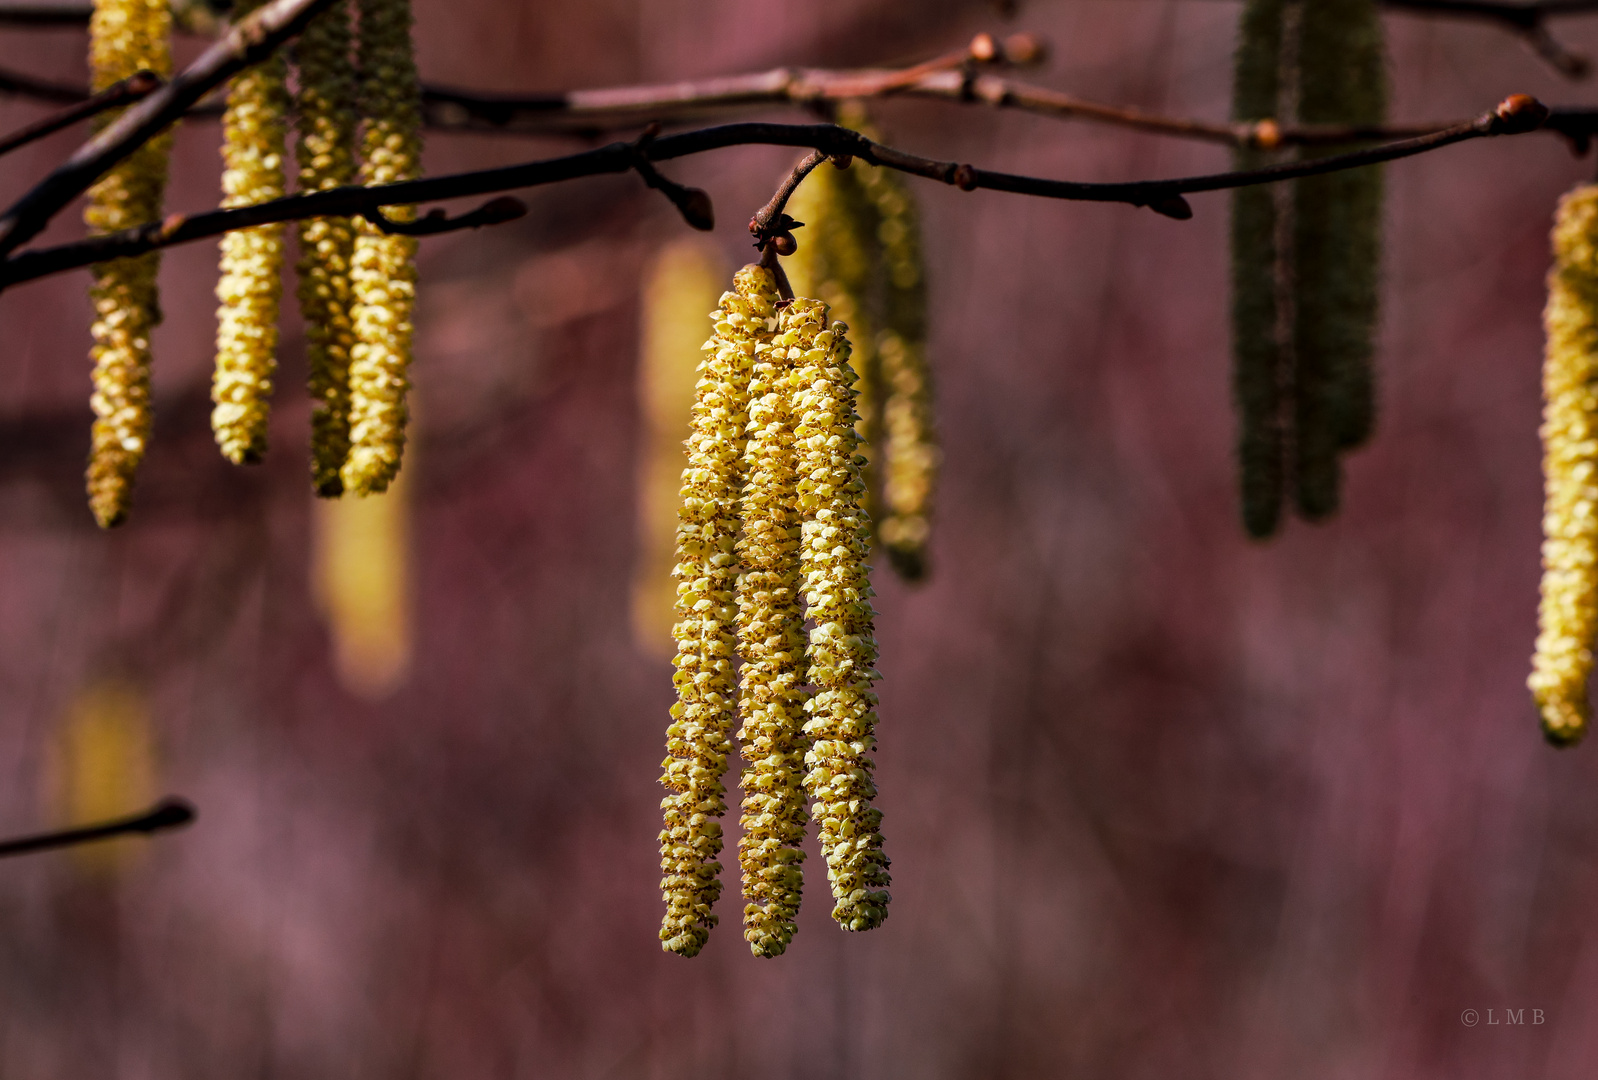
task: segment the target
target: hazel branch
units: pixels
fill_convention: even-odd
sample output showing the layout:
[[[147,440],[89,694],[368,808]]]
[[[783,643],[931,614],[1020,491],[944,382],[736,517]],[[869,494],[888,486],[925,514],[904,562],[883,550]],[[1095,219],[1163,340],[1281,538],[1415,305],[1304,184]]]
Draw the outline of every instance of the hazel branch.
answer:
[[[143,99],[165,84],[160,77],[151,71],[140,71],[69,107],[0,138],[0,156],[9,153],[38,139],[109,110]]]
[[[180,798],[167,798],[145,813],[100,824],[0,841],[0,857],[8,857],[81,844],[133,833],[150,834],[191,824],[197,816],[194,806]]]
[[[228,31],[182,73],[132,107],[35,186],[0,217],[0,255],[8,254],[42,231],[51,219],[99,178],[144,143],[180,118],[190,107],[234,74],[271,55],[279,45],[296,35],[310,18],[330,4],[332,0],[273,0]]]
[[[169,217],[163,222],[12,256],[0,264],[0,287],[114,258],[127,257],[252,226],[323,216],[362,216],[375,208],[502,192],[590,176],[635,170],[640,155],[653,163],[739,145],[809,146],[825,157],[858,157],[870,163],[971,190],[984,189],[1075,201],[1113,202],[1146,207],[1179,220],[1192,216],[1184,194],[1228,189],[1344,170],[1415,155],[1474,138],[1519,134],[1535,130],[1549,116],[1546,108],[1528,95],[1515,95],[1477,120],[1423,136],[1346,154],[1246,171],[1128,183],[1081,183],[1003,173],[922,157],[879,144],[852,130],[832,125],[732,124],[657,138],[644,144],[621,143],[546,161],[369,187],[352,186],[302,194],[240,208]]]
[[[441,209],[435,209],[414,221],[404,222],[389,218],[377,206],[364,211],[362,217],[387,235],[428,236],[467,229],[506,223],[524,217],[528,211],[526,205],[515,197],[501,196],[489,201],[473,211],[451,218]]]

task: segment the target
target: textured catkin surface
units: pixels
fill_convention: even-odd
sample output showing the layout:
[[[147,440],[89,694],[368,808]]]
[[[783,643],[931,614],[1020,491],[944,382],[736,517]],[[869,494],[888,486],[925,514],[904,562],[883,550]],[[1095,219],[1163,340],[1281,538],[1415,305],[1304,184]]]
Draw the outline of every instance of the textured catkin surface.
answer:
[[[1238,421],[1237,450],[1242,520],[1248,535],[1264,539],[1275,532],[1280,522],[1284,479],[1283,352],[1278,330],[1276,212],[1274,192],[1267,185],[1235,190],[1231,197],[1231,247],[1233,395]],[[1242,15],[1234,64],[1233,115],[1235,120],[1253,121],[1277,117],[1283,0],[1248,0]],[[1237,153],[1235,167],[1246,170],[1268,164],[1273,156],[1253,148]]]
[[[926,288],[919,215],[914,198],[901,177],[886,168],[862,168],[862,185],[877,214],[884,284],[882,328],[877,338],[876,361],[881,398],[881,513],[876,532],[895,570],[909,581],[925,577],[933,496],[940,456],[934,423],[932,378],[926,355]],[[862,340],[866,334],[855,330],[853,340]],[[845,316],[839,320],[853,326]]]
[[[737,698],[734,664],[737,645],[738,514],[748,419],[750,378],[758,346],[770,337],[778,292],[771,272],[753,264],[737,272],[734,289],[723,295],[715,318],[715,332],[705,346],[692,414],[687,466],[683,474],[678,532],[676,652],[674,682],[678,700],[672,707],[661,783],[671,792],[661,801],[664,823],[660,836],[662,897],[667,908],[659,933],[664,950],[696,956],[717,921],[712,909],[720,893],[721,823],[726,810],[723,783]]]
[[[277,326],[284,244],[284,225],[272,224],[227,233],[221,241],[221,276],[216,290],[219,301],[216,366],[213,383],[212,431],[224,455],[235,464],[259,463],[266,453],[270,398],[276,366]],[[233,78],[223,122],[223,207],[247,206],[281,197],[285,193],[284,160],[287,109],[286,61],[277,54]],[[260,0],[249,0],[236,6],[236,15],[245,15],[259,6]]]
[[[416,278],[414,259],[417,243],[414,237],[387,235],[364,220],[357,227],[351,266],[354,338],[349,375],[349,453],[341,472],[344,489],[359,494],[385,490],[399,470],[405,437]],[[420,172],[419,91],[411,44],[410,0],[360,0],[358,64],[363,79],[359,102],[364,125],[360,138],[362,184],[381,184],[414,178]],[[388,207],[384,213],[394,220],[413,220],[413,207]]]
[[[349,377],[351,350],[354,343],[350,270],[354,244],[353,223],[347,218],[317,218],[298,223],[299,250],[297,295],[305,326],[312,413],[312,479],[316,493],[328,498],[344,491],[341,470],[350,450]],[[297,100],[299,187],[304,192],[352,184],[355,177],[354,145],[356,128],[354,71],[350,54],[352,43],[348,0],[340,0],[312,20],[296,44],[299,85]]]
[[[806,735],[812,740],[805,779],[835,900],[832,916],[847,930],[870,930],[887,917],[888,860],[881,849],[880,812],[870,804],[877,793],[872,779],[876,696],[870,688],[877,676],[868,555],[871,529],[860,502],[864,489],[857,450],[854,379],[844,323],[828,323],[825,303],[800,298],[783,311],[776,333],[795,359],[799,508],[802,519],[801,564],[808,613],[813,623],[807,653],[814,693],[807,705]]]
[[[1543,378],[1544,416],[1541,433],[1544,450],[1545,502],[1539,630],[1529,683],[1550,741],[1570,744],[1584,736],[1589,720],[1588,691],[1594,633],[1598,623],[1598,186],[1584,184],[1563,197],[1552,236],[1555,259],[1545,314],[1547,341]]]
[[[805,734],[805,640],[799,552],[801,530],[796,487],[795,419],[792,399],[799,351],[791,330],[759,343],[751,378],[741,515],[743,534],[738,544],[744,568],[737,586],[739,651],[742,658],[739,738],[744,759],[740,857],[743,880],[745,937],[756,956],[779,956],[792,939],[802,893],[802,845],[807,819],[803,786],[804,760],[809,741]]]
[[[91,356],[94,364],[92,407],[95,414],[86,484],[91,509],[101,528],[122,523],[129,509],[136,469],[146,450],[152,427],[150,404],[150,334],[160,320],[157,283],[160,253],[95,265],[90,295],[94,310]],[[162,0],[99,0],[90,24],[90,64],[93,89],[100,90],[145,68],[165,77],[171,73],[169,8]],[[148,142],[89,189],[85,221],[92,233],[108,233],[157,219],[161,211],[171,139],[170,132]]]

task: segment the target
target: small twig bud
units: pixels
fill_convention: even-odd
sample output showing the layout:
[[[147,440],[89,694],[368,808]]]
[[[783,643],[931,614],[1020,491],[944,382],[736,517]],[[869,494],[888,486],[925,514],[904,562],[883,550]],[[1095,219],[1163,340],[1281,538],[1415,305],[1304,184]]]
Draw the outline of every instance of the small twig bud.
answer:
[[[993,62],[1000,54],[998,44],[990,34],[984,32],[976,35],[972,40],[969,47],[969,54],[973,60],[984,63]]]
[[[976,170],[968,164],[959,164],[952,174],[952,183],[963,191],[971,191],[976,189],[977,185]]]
[[[1049,53],[1048,44],[1041,38],[1033,34],[1023,32],[1008,36],[1003,42],[1003,57],[1006,62],[1014,66],[1027,67],[1038,65],[1047,60]]]

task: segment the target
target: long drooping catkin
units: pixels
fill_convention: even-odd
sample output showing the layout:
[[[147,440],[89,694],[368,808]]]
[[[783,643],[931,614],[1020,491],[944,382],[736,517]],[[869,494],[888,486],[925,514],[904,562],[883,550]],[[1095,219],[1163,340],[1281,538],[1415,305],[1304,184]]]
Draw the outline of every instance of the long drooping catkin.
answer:
[[[1233,389],[1239,424],[1237,447],[1243,524],[1249,535],[1263,539],[1276,531],[1280,520],[1284,479],[1283,344],[1278,315],[1278,267],[1276,198],[1270,186],[1239,188],[1232,193],[1231,234]],[[1234,119],[1252,121],[1273,118],[1278,113],[1281,66],[1283,0],[1248,0],[1243,12],[1234,67]],[[1270,155],[1256,148],[1238,152],[1236,166],[1246,170],[1266,164]]]
[[[744,459],[745,484],[741,506],[743,536],[738,545],[744,569],[738,581],[738,626],[742,673],[739,737],[744,758],[740,855],[745,899],[745,937],[756,956],[779,956],[793,937],[802,890],[802,843],[807,819],[803,782],[805,754],[810,743],[805,734],[805,639],[799,551],[801,528],[796,487],[795,417],[793,410],[794,362],[799,357],[795,331],[789,330],[759,344],[751,377],[747,450]]]
[[[737,694],[735,681],[737,542],[750,377],[757,347],[771,336],[777,292],[773,274],[754,264],[736,274],[734,290],[724,294],[715,317],[715,334],[705,345],[688,441],[688,467],[684,470],[678,532],[676,654],[674,682],[679,699],[672,709],[661,782],[672,793],[662,800],[664,827],[660,834],[663,901],[668,905],[659,935],[664,949],[691,957],[700,951],[717,919],[711,910],[720,892],[721,817],[725,812],[723,777],[729,752]]]
[[[876,793],[872,779],[876,696],[871,690],[876,654],[867,557],[871,526],[859,504],[863,489],[857,445],[854,380],[844,324],[827,324],[827,307],[818,300],[799,299],[784,310],[776,331],[795,359],[799,510],[802,518],[801,559],[808,612],[814,623],[807,653],[811,681],[817,690],[806,706],[810,717],[804,731],[811,740],[805,779],[835,900],[833,918],[847,930],[867,930],[880,925],[887,915],[889,862],[881,850],[880,813],[870,804]]]
[[[318,495],[332,497],[343,493],[342,469],[350,450],[349,373],[353,337],[350,269],[354,244],[354,226],[348,218],[314,218],[299,223],[298,300],[306,328],[309,386],[312,402],[312,483]],[[349,185],[355,179],[355,86],[348,0],[339,0],[309,22],[295,49],[299,80],[297,157],[300,190],[313,191]]]
[[[135,472],[147,446],[152,427],[149,375],[151,333],[160,320],[157,286],[159,252],[95,265],[90,295],[95,313],[92,350],[94,393],[90,402],[95,413],[86,483],[92,513],[102,528],[123,522],[129,508]],[[97,0],[90,26],[90,64],[93,89],[100,90],[143,69],[170,76],[170,14],[166,0]],[[85,221],[93,233],[109,233],[160,218],[171,138],[170,131],[150,140],[91,187]]]
[[[360,494],[384,490],[400,468],[405,437],[415,284],[415,237],[387,234],[364,220],[358,226],[352,263],[354,345],[350,364],[350,450],[341,472],[344,489]],[[359,0],[359,68],[363,76],[360,105],[365,124],[360,139],[360,179],[363,184],[381,184],[414,178],[420,171],[420,98],[411,42],[410,0]],[[413,220],[414,207],[389,207],[385,212],[393,220]]]
[[[213,385],[212,431],[225,457],[237,464],[260,462],[266,452],[272,379],[276,368],[277,320],[281,289],[284,226],[277,223],[229,232],[222,238],[216,363]],[[223,208],[247,206],[284,196],[285,116],[288,109],[285,61],[279,53],[233,77],[223,121]],[[247,0],[235,6],[235,15],[242,16],[257,8],[262,0]]]
[[[909,189],[898,174],[884,168],[864,169],[862,184],[878,216],[884,286],[882,328],[877,341],[876,365],[880,373],[882,448],[882,514],[876,530],[895,570],[908,581],[925,577],[933,495],[940,457],[934,424],[931,375],[926,356],[926,290],[918,210]]]
[[[1598,624],[1598,204],[1598,185],[1583,185],[1562,199],[1552,236],[1555,261],[1550,276],[1545,322],[1547,340],[1543,379],[1545,404],[1541,433],[1544,449],[1545,500],[1539,628],[1530,684],[1548,740],[1560,745],[1571,745],[1584,735],[1589,721],[1588,682],[1593,664],[1592,648]]]
[[[1367,440],[1374,421],[1373,339],[1378,313],[1382,172],[1378,166],[1300,179],[1294,183],[1295,323],[1293,344],[1295,400],[1295,479],[1299,512],[1309,520],[1324,518],[1337,510],[1341,453]],[[1386,118],[1386,79],[1382,24],[1376,0],[1308,0],[1304,3],[1298,47],[1299,65],[1298,120],[1307,123],[1381,124]],[[1326,149],[1323,153],[1345,152],[1346,146]]]

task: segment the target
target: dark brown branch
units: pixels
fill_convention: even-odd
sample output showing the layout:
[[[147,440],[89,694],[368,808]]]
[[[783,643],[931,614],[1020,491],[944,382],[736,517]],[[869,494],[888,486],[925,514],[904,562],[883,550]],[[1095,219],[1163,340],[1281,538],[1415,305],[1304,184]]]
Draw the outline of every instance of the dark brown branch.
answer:
[[[77,845],[133,833],[151,834],[155,832],[185,826],[193,822],[197,816],[194,807],[184,799],[167,798],[145,813],[96,825],[0,841],[0,857],[15,856],[45,850]]]
[[[155,135],[172,124],[203,97],[234,74],[271,55],[276,48],[294,35],[331,0],[274,0],[231,29],[177,77],[133,107],[87,143],[0,217],[0,255],[9,254],[44,229],[51,219],[106,172]]]
[[[0,156],[11,152],[38,139],[111,109],[143,99],[163,85],[163,81],[154,73],[146,70],[138,72],[79,103],[38,121],[0,139]]]
[[[1535,131],[1549,111],[1529,95],[1515,95],[1476,121],[1424,136],[1345,154],[1250,171],[1127,183],[1081,183],[1007,174],[921,157],[878,144],[851,130],[833,125],[734,124],[661,137],[642,145],[622,143],[546,161],[371,187],[346,187],[296,195],[251,206],[169,218],[164,222],[12,256],[0,265],[0,287],[114,258],[131,256],[252,226],[322,216],[360,216],[375,208],[494,193],[635,169],[639,154],[654,162],[740,145],[807,146],[828,157],[849,157],[972,190],[985,189],[1067,200],[1113,202],[1149,207],[1175,219],[1192,216],[1183,194],[1227,189],[1332,172],[1403,158],[1475,138]]]
[[[514,197],[502,196],[491,200],[473,211],[451,218],[441,209],[436,209],[414,221],[404,222],[389,218],[379,208],[373,207],[363,212],[362,216],[387,235],[427,236],[504,223],[524,217],[528,211],[526,205]]]
[[[756,248],[764,252],[769,243],[789,234],[793,228],[803,224],[795,221],[783,212],[789,199],[805,177],[824,161],[828,160],[828,154],[816,149],[801,159],[784,179],[770,201],[753,216],[748,227],[756,240]],[[785,252],[780,244],[776,249],[778,254],[791,254],[791,250]],[[848,158],[841,158],[840,162],[845,166]]]
[[[647,146],[658,134],[658,125],[652,125],[634,144],[634,157],[633,168],[650,188],[661,191],[677,209],[687,224],[700,231],[714,230],[714,208],[710,196],[703,190],[686,186],[671,180],[659,172],[647,156]]]

